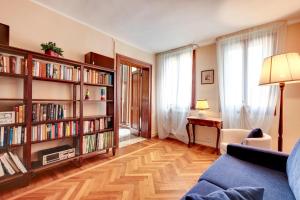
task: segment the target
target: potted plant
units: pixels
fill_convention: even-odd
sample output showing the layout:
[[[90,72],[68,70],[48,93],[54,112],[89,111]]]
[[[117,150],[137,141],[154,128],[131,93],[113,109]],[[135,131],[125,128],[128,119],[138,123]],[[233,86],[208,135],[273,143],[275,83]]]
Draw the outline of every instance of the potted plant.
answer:
[[[45,53],[46,54],[52,56],[58,57],[63,55],[62,52],[63,54],[63,50],[55,45],[57,44],[53,42],[49,42],[47,43],[42,43],[41,45],[42,49]]]

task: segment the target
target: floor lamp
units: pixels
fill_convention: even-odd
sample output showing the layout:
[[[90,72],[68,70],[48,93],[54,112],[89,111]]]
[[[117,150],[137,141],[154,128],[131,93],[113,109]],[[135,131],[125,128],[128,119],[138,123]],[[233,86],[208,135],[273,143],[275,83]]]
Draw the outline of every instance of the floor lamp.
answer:
[[[283,94],[284,88],[286,83],[291,83],[295,82],[300,81],[300,55],[297,53],[287,53],[285,54],[275,55],[267,58],[264,60],[259,85],[275,84],[279,84],[280,88],[280,107],[279,118],[278,139],[278,151],[282,151],[283,143]]]

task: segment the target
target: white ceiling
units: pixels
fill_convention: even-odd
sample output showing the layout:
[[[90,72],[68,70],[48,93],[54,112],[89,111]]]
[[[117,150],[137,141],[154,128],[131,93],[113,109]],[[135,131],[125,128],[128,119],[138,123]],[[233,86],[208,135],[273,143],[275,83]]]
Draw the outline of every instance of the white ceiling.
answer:
[[[296,19],[300,14],[300,0],[36,0],[34,1],[83,23],[91,26],[118,39],[150,52],[159,52],[193,43],[206,43],[214,39],[219,36],[276,20],[281,19]]]

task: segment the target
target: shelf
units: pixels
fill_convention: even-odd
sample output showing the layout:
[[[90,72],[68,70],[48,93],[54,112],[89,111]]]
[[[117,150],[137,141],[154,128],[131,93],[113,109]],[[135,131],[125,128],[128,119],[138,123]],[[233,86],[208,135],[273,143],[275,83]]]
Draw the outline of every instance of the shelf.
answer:
[[[8,77],[19,78],[25,78],[26,76],[22,74],[9,73],[1,72],[0,71],[0,76]]]
[[[21,185],[23,185],[25,181],[23,177],[28,175],[28,172],[24,174],[23,173],[19,173],[12,175],[6,175],[2,177],[0,177],[0,190],[1,190],[6,186],[9,184],[10,185],[15,185],[15,183],[21,183]],[[17,180],[19,181],[16,181]]]
[[[111,115],[95,115],[93,116],[84,116],[83,119],[84,121],[93,120],[101,118],[108,118],[113,116]]]
[[[71,117],[70,118],[66,118],[62,119],[52,120],[40,121],[32,122],[32,125],[47,124],[57,123],[62,122],[77,121],[79,120],[79,118],[75,118]]]
[[[32,102],[75,102],[75,100],[65,99],[32,99]]]
[[[115,87],[113,85],[103,84],[98,84],[88,83],[84,83],[84,85],[92,86],[101,87]]]
[[[0,151],[3,151],[1,152],[5,151],[9,149],[13,149],[21,147],[22,147],[26,144],[14,144],[12,145],[5,145],[4,147],[0,147]]]
[[[89,153],[83,154],[79,157],[83,157],[82,158],[92,157],[96,155],[106,154],[108,149],[113,148],[113,146],[107,148],[105,148],[107,149],[97,150]]]
[[[80,82],[76,81],[65,80],[59,79],[49,78],[41,77],[33,76],[33,80],[46,81],[54,82],[63,83],[73,84],[77,84]]]
[[[83,100],[83,102],[92,103],[99,102],[103,102],[106,103],[104,102],[109,103],[114,101],[112,100],[99,100],[94,99],[90,100]],[[79,100],[78,99],[78,101],[79,101]]]
[[[39,166],[32,168],[32,170],[31,171],[35,173],[36,173],[52,168],[62,164],[65,163],[78,159],[81,156],[77,156],[63,160],[53,163],[46,165],[42,166],[44,165],[41,165],[41,162]]]
[[[23,101],[26,99],[20,98],[0,98],[0,101]]]
[[[110,129],[104,129],[92,132],[82,134],[85,135],[92,135],[106,132],[111,131],[113,131],[113,128],[108,128]]]
[[[75,135],[77,136],[65,136],[61,138],[57,138],[44,140],[40,141],[31,141],[31,144],[35,144],[47,142],[59,140],[67,139],[71,138],[75,138],[79,136],[80,135]]]
[[[85,64],[84,67],[85,68],[97,70],[102,71],[109,73],[114,73],[114,69],[107,68],[91,64]]]
[[[0,127],[9,127],[7,126],[11,127],[14,126],[12,127],[17,126],[24,126],[27,124],[25,123],[13,123],[9,124],[0,124]]]

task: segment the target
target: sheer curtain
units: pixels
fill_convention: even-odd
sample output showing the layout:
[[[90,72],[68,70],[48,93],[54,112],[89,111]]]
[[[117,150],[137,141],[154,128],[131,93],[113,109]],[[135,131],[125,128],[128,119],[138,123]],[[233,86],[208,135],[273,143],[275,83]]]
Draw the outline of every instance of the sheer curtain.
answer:
[[[254,29],[227,37],[218,39],[217,41],[220,89],[220,97],[222,113],[222,120],[223,118],[225,128],[239,128],[250,129],[258,127],[263,129],[263,131],[268,132],[271,127],[277,100],[278,92],[277,86],[258,86],[263,59],[274,54],[280,53],[283,48],[286,29],[286,24],[281,22]]]
[[[192,47],[186,47],[174,51],[163,53],[158,54],[158,60],[156,72],[156,80],[157,88],[156,86],[157,122],[158,132],[159,138],[164,138],[168,137],[172,133],[178,139],[184,142],[187,142],[186,129],[185,131],[186,118],[188,114],[191,104],[192,80]]]

